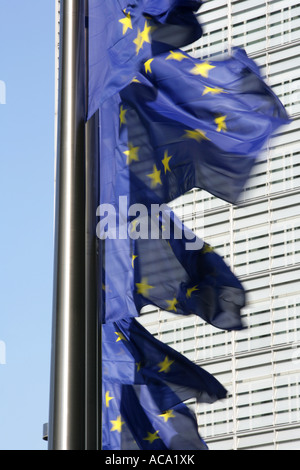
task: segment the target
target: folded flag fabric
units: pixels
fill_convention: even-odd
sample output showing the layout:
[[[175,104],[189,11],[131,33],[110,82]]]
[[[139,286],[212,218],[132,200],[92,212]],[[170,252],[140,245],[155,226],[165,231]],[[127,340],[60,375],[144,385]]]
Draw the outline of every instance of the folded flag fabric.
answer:
[[[167,390],[168,395],[173,394],[167,386],[163,387],[157,384],[152,387],[147,385],[134,386],[103,382],[102,392],[104,397],[103,405],[102,444],[102,450],[208,450],[207,446],[199,434],[195,414],[183,403],[165,408],[159,407],[155,401],[156,392],[162,394]]]
[[[161,224],[158,233],[158,237],[153,237],[149,227],[153,220],[151,210],[155,201],[161,207],[160,191],[149,177],[149,170],[142,171],[144,165],[153,165],[153,160],[142,157],[147,146],[136,147],[125,139],[127,114],[122,115],[122,107],[119,96],[116,95],[101,105],[99,138],[100,146],[100,197],[98,235],[104,242],[103,271],[102,289],[105,305],[102,315],[103,322],[115,321],[125,316],[137,316],[144,305],[152,304],[175,313],[184,314],[195,314],[217,327],[230,330],[242,328],[241,310],[245,303],[245,295],[243,287],[220,256],[210,247],[198,238],[191,249],[191,237],[186,241],[187,229],[176,219],[168,216],[168,208],[162,208],[166,218]],[[182,236],[178,239],[173,228],[168,238],[164,237],[167,222],[172,226],[177,226]],[[188,163],[189,152],[178,166],[179,173]],[[175,176],[174,188],[181,190],[181,183],[177,185]],[[172,189],[166,177],[162,182]],[[161,178],[166,175],[160,170]],[[143,234],[142,225],[147,227]],[[142,136],[146,135],[142,127]],[[169,168],[173,167],[169,159]]]
[[[223,386],[211,375],[179,353],[157,339],[138,323],[136,319],[129,319],[103,325],[102,330],[103,398],[103,449],[182,449],[208,449],[206,445],[198,433],[198,429],[195,417],[189,408],[182,402],[191,398],[196,398],[198,402],[212,403],[217,400],[226,398],[227,393]]]
[[[150,304],[178,315],[197,315],[206,322],[218,328],[228,330],[239,330],[243,328],[242,309],[247,301],[243,286],[220,255],[208,244],[194,235],[192,231],[182,224],[172,211],[164,209],[158,218],[154,215],[135,218],[128,227],[129,233],[126,240],[105,238],[104,242],[105,250],[103,277],[103,323],[113,321],[129,316],[138,316],[143,307]],[[147,227],[141,232],[142,223]]]
[[[243,50],[237,49],[232,56],[222,60],[198,60],[179,50],[161,53],[145,62],[140,73],[119,93],[106,100],[100,107],[100,218],[99,238],[105,240],[103,266],[103,292],[106,301],[103,322],[118,320],[124,316],[136,316],[147,303],[179,314],[195,314],[217,327],[230,330],[242,328],[241,310],[245,303],[244,289],[221,258],[202,241],[198,240],[199,249],[189,254],[183,239],[179,241],[172,234],[167,241],[162,235],[155,239],[146,231],[146,236],[134,233],[141,222],[151,218],[150,211],[154,205],[161,206],[194,188],[201,188],[231,203],[237,203],[260,151],[278,127],[289,122],[285,109],[261,76],[258,68]]]
[[[121,101],[119,106],[120,126],[118,149],[120,156],[128,155],[123,171],[124,178],[129,166],[131,203],[167,203],[195,187],[203,189],[220,198],[233,204],[237,203],[260,151],[275,131],[281,126],[289,122],[288,116],[282,104],[262,78],[256,65],[242,49],[236,49],[233,55],[223,60],[198,60],[179,50],[165,53],[146,61],[143,68],[130,85],[120,92]]]
[[[133,246],[134,282],[134,298],[136,306],[139,312],[145,306],[151,304],[170,312],[181,315],[195,314],[214,327],[226,330],[239,330],[245,327],[242,317],[242,309],[246,303],[246,296],[243,286],[220,255],[209,245],[194,235],[192,231],[182,224],[172,212],[169,214],[164,211],[160,226],[159,237],[155,238],[150,232],[147,239],[140,238],[136,240]],[[164,235],[170,224],[170,236]]]
[[[196,15],[202,2],[198,0],[89,0],[88,21],[88,42],[89,46],[88,69],[88,119],[93,115],[103,101],[119,91],[131,81],[141,64],[154,55],[173,48],[182,47],[193,42],[202,35],[202,29]]]

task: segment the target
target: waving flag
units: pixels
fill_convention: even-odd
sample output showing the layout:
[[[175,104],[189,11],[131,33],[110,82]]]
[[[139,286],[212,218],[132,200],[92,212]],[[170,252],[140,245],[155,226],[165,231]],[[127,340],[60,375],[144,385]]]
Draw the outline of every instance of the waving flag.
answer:
[[[138,316],[143,305],[151,304],[174,313],[184,315],[195,314],[216,327],[229,330],[243,328],[241,311],[245,303],[245,295],[243,287],[221,257],[210,247],[190,231],[165,207],[161,214],[149,211],[149,205],[131,205],[131,193],[135,188],[130,172],[131,165],[130,160],[134,160],[134,150],[122,152],[118,150],[120,122],[119,114],[113,112],[112,103],[119,103],[116,96],[111,100],[106,101],[101,108],[100,145],[100,197],[98,235],[103,241],[104,247],[102,285],[104,304],[102,319],[104,323],[118,320],[122,318]],[[155,196],[149,189],[149,201],[155,200]],[[171,227],[168,235],[166,229],[167,225]],[[156,215],[164,218],[160,222]],[[151,229],[154,221],[154,233]],[[143,213],[138,215],[135,211]]]
[[[162,225],[156,238],[148,229],[153,218],[151,212],[154,204],[160,206],[195,187],[200,187],[230,202],[236,202],[250,173],[260,149],[279,126],[289,121],[281,103],[262,79],[254,62],[248,58],[243,51],[238,50],[234,56],[222,61],[198,61],[179,51],[160,55],[145,64],[144,73],[137,76],[130,85],[102,105],[100,116],[100,168],[100,205],[104,211],[106,204],[113,209],[112,222],[102,213],[99,236],[105,238],[104,283],[106,305],[104,321],[114,321],[124,316],[136,316],[147,302],[174,313],[185,314],[196,314],[216,327],[229,330],[242,328],[241,310],[245,304],[244,289],[218,254],[199,239],[195,245],[199,248],[191,250],[183,236],[178,239],[173,232],[166,239]],[[187,230],[183,228],[179,231],[185,234]]]
[[[198,433],[197,425],[194,415],[182,401],[194,397],[200,402],[212,403],[219,399],[224,399],[227,393],[221,384],[211,375],[168,346],[156,339],[134,319],[103,325],[103,354],[102,358],[103,368],[103,449],[109,450],[138,448],[150,450],[167,449],[191,449],[206,450],[207,446]]]
[[[248,58],[243,50],[236,50],[233,56],[223,60],[216,61],[195,59],[180,51],[171,51],[148,60],[145,64],[142,73],[138,74],[131,84],[121,91],[119,152],[123,155],[127,146],[130,179],[131,203],[138,202],[143,204],[168,202],[195,187],[201,188],[222,199],[231,203],[237,202],[260,151],[274,132],[281,126],[289,122],[285,109],[279,100],[262,79],[254,62]],[[125,166],[124,173],[129,170]]]
[[[241,330],[244,326],[241,313],[246,301],[243,286],[229,268],[220,255],[216,253],[212,247],[198,238],[175,218],[174,214],[171,215],[171,237],[165,237],[166,228],[169,222],[168,217],[164,213],[160,229],[159,238],[150,237],[146,239],[139,239],[135,241],[133,254],[134,274],[134,298],[137,309],[141,311],[142,307],[151,304],[171,313],[182,315],[195,314],[208,323],[218,328],[226,330]],[[178,229],[182,231],[182,236],[178,239]]]
[[[197,0],[89,0],[89,17],[88,32],[89,52],[88,91],[89,95],[88,106],[88,119],[92,116],[104,100],[118,92],[131,81],[141,64],[154,55],[173,48],[178,48],[193,42],[202,35],[202,29],[195,14],[200,7],[202,2]]]
[[[155,215],[135,218],[128,226],[129,234],[125,240],[105,238],[105,255],[103,275],[103,291],[104,305],[103,322],[115,321],[124,317],[137,316],[143,307],[150,304],[175,314],[184,315],[194,314],[215,327],[227,330],[239,330],[244,328],[241,313],[245,303],[245,293],[242,285],[222,258],[212,247],[196,236],[180,222],[172,211],[164,210],[159,221]],[[145,231],[140,232],[136,224],[145,224]]]
[[[157,384],[153,386],[147,385],[123,385],[103,381],[103,388],[103,450],[208,450],[207,446],[198,433],[196,417],[185,404],[173,405],[179,400],[169,387]],[[155,395],[163,396],[164,392],[173,397],[168,408],[162,407],[155,402]]]

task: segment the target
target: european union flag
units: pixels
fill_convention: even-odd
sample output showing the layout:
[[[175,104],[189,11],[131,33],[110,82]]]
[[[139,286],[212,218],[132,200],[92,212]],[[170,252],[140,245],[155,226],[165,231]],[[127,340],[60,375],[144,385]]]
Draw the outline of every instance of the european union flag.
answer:
[[[149,238],[138,238],[133,245],[134,281],[134,299],[137,310],[140,312],[144,306],[151,304],[171,313],[182,315],[194,314],[215,327],[226,330],[239,330],[244,328],[241,312],[246,302],[244,288],[225,262],[215,251],[211,246],[197,237],[175,217],[174,213],[169,214],[163,213],[159,228],[159,235],[156,239],[150,220]],[[165,234],[170,224],[170,236]]]
[[[137,316],[143,307],[150,304],[175,314],[184,315],[194,314],[215,327],[228,330],[238,330],[244,327],[241,312],[245,304],[245,293],[242,285],[219,254],[209,245],[194,235],[192,231],[182,224],[172,211],[165,209],[159,213],[154,212],[150,216],[146,213],[135,218],[127,225],[128,234],[126,239],[122,240],[108,237],[119,235],[106,232],[104,265],[103,280],[103,297],[105,301],[103,311],[103,323],[130,316]]]
[[[154,238],[148,230],[153,205],[161,206],[195,187],[202,188],[231,203],[236,203],[258,155],[267,140],[279,126],[288,122],[288,117],[281,103],[263,80],[255,63],[241,50],[236,50],[233,56],[222,60],[198,60],[179,50],[171,50],[148,59],[129,85],[102,104],[100,110],[100,203],[98,215],[101,217],[99,235],[105,242],[103,262],[103,290],[106,304],[102,321],[114,321],[127,316],[137,316],[144,305],[149,303],[174,313],[195,314],[217,327],[230,330],[242,328],[241,310],[245,303],[244,289],[225,263],[208,245],[197,239],[198,249],[193,252],[186,248],[184,237],[180,240],[172,233],[166,241],[162,225],[158,231],[160,235]],[[141,233],[141,225],[147,228]]]
[[[89,22],[88,26],[89,42],[89,71],[88,86],[89,92],[88,119],[92,116],[106,98],[119,91],[130,82],[142,63],[154,55],[173,48],[177,48],[192,43],[202,35],[202,29],[195,14],[200,7],[202,2],[197,0],[89,0]]]
[[[109,382],[103,382],[102,392],[104,397],[103,404],[102,446],[103,450],[209,450],[198,432],[196,417],[184,403],[177,405],[171,405],[179,400],[167,386],[163,387],[157,384],[153,386],[147,385],[122,385]],[[155,396],[163,396],[165,392],[174,398],[166,409],[155,402]],[[113,403],[108,402],[113,399]]]
[[[144,305],[152,304],[176,314],[195,314],[216,327],[229,330],[243,328],[240,311],[246,303],[243,287],[220,256],[203,241],[196,239],[193,249],[186,239],[186,227],[179,229],[181,237],[176,236],[174,228],[181,225],[164,210],[166,218],[161,224],[156,237],[149,229],[154,219],[149,212],[156,205],[160,206],[195,187],[200,187],[228,201],[236,201],[251,170],[258,152],[275,129],[288,120],[284,108],[268,86],[264,83],[254,62],[247,58],[243,51],[238,50],[234,56],[223,61],[198,61],[179,51],[158,56],[146,64],[144,72],[119,94],[104,102],[101,108],[100,149],[101,170],[100,199],[103,210],[106,203],[113,206],[115,218],[114,230],[102,228],[100,236],[105,237],[104,283],[106,304],[104,321],[113,321],[126,316],[136,316]],[[166,223],[174,227],[169,237],[163,236]],[[110,226],[109,219],[104,218],[101,224]]]
[[[236,49],[234,55],[223,60],[198,60],[179,50],[161,54],[146,61],[141,74],[137,74],[131,84],[121,91],[120,116],[120,136],[117,148],[120,155],[126,155],[130,173],[131,203],[166,203],[195,187],[203,189],[220,198],[231,203],[237,202],[260,151],[278,127],[289,122],[287,114],[282,104],[262,78],[256,65],[243,50]],[[124,173],[128,172],[125,166]]]
[[[182,402],[188,399],[194,397],[200,402],[212,403],[226,397],[227,393],[223,386],[211,375],[168,346],[156,339],[134,319],[103,325],[103,336],[102,340],[103,354],[102,358],[103,368],[103,450],[132,449],[162,450],[167,449],[206,450],[207,446],[198,433],[197,421],[191,410]]]
[[[144,147],[140,146],[140,152],[133,146],[124,145],[124,133],[126,122],[119,96],[116,95],[101,105],[99,138],[100,144],[100,195],[98,235],[104,242],[102,289],[105,304],[102,313],[103,322],[115,321],[125,317],[138,316],[142,307],[151,304],[176,314],[195,314],[216,327],[230,330],[243,328],[241,311],[245,303],[245,295],[243,287],[224,261],[215,251],[192,233],[165,207],[161,214],[153,212],[152,202],[162,202],[157,197],[157,190],[153,185],[143,181],[145,175],[140,172],[136,174],[141,158],[142,166],[150,163],[142,157]],[[157,226],[158,216],[165,218]],[[141,196],[141,202],[145,204],[138,204],[137,194]],[[137,192],[137,188],[144,188],[143,192]]]

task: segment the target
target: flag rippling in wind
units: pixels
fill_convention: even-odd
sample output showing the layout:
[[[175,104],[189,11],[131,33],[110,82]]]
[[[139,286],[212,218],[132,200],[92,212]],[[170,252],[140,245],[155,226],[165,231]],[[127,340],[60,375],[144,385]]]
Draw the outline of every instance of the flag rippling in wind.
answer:
[[[210,245],[204,242],[178,220],[171,211],[170,215],[163,212],[157,239],[151,236],[150,229],[148,239],[138,238],[133,245],[134,285],[134,299],[137,310],[140,312],[144,306],[151,304],[170,312],[180,315],[194,314],[200,317],[207,323],[224,330],[239,330],[244,328],[241,313],[245,303],[245,293],[242,285],[222,258]],[[165,234],[169,223],[170,225],[170,236]],[[183,232],[178,234],[179,229]]]
[[[211,375],[168,346],[162,343],[154,337],[134,319],[129,319],[103,325],[103,354],[102,358],[103,368],[103,450],[128,449],[162,450],[167,449],[206,450],[207,446],[198,433],[195,417],[191,411],[182,401],[195,397],[198,402],[212,403],[218,400],[226,398],[227,393],[223,386]]]
[[[142,63],[154,55],[173,48],[182,47],[195,41],[202,35],[202,29],[197,20],[196,13],[202,2],[197,0],[89,0],[89,22],[88,26],[89,36],[89,90],[88,119],[92,116],[104,100],[118,92],[129,83]]]
[[[121,118],[120,131],[119,152],[124,154],[123,146],[127,147],[130,176],[131,203],[139,202],[144,204],[168,202],[195,187],[201,188],[222,199],[231,203],[236,203],[250,174],[259,152],[279,126],[288,123],[288,117],[282,104],[263,80],[256,65],[243,50],[237,49],[232,57],[217,61],[195,59],[180,51],[173,51],[162,54],[147,61],[144,65],[143,73],[137,74],[133,82],[121,92],[120,114]]]
[[[194,235],[192,231],[182,224],[172,211],[165,209],[157,219],[155,212],[150,218],[147,214],[136,218],[128,225],[129,235],[125,240],[106,238],[103,277],[104,308],[102,313],[104,323],[139,314],[144,306],[151,304],[164,310],[180,315],[196,315],[215,327],[227,330],[239,330],[244,328],[241,312],[245,304],[245,295],[244,288],[220,255],[209,245]],[[109,230],[106,235],[110,236]]]
[[[144,73],[137,76],[130,85],[102,105],[100,111],[101,203],[112,204],[118,216],[112,241],[108,228],[106,235],[105,281],[107,306],[104,321],[113,321],[128,315],[137,315],[142,307],[148,303],[175,313],[197,315],[217,327],[225,329],[239,329],[243,327],[240,314],[245,303],[244,290],[239,282],[220,257],[199,240],[199,250],[189,251],[183,239],[178,240],[171,234],[169,240],[153,238],[146,229],[145,236],[133,236],[134,223],[147,220],[152,204],[164,204],[195,187],[200,187],[230,202],[236,202],[249,175],[259,151],[277,128],[289,120],[281,103],[262,79],[254,62],[246,57],[244,51],[238,50],[234,56],[222,61],[198,61],[181,52],[162,54],[145,64]],[[146,211],[142,218],[129,211],[135,208]],[[119,201],[124,197],[126,201],[124,207]]]
[[[226,391],[211,375],[153,337],[134,319],[145,305],[151,304],[173,313],[182,315],[195,314],[216,327],[229,330],[242,328],[241,310],[245,303],[245,290],[221,257],[206,243],[198,238],[175,217],[166,204],[194,188],[201,188],[230,203],[237,203],[260,151],[279,126],[288,123],[288,117],[281,103],[261,77],[258,67],[243,50],[237,49],[232,56],[219,60],[199,60],[178,49],[200,38],[203,31],[195,15],[201,4],[198,0],[89,0],[89,76],[88,119],[99,109],[100,189],[97,234],[102,241],[101,246],[103,349],[103,449],[208,449],[198,432],[195,417],[183,402],[190,398],[209,403],[226,397]],[[166,237],[166,225],[172,228]],[[154,206],[160,210],[152,213]]]
[[[102,313],[103,322],[115,321],[127,316],[137,316],[144,305],[151,304],[177,314],[194,314],[199,316],[205,321],[217,327],[229,330],[242,328],[241,310],[245,303],[245,296],[243,287],[221,257],[211,248],[184,226],[167,207],[163,208],[161,215],[164,219],[160,222],[156,216],[160,214],[149,210],[149,205],[131,204],[132,191],[134,195],[135,186],[131,176],[131,167],[135,162],[130,151],[126,151],[120,139],[120,129],[122,116],[115,112],[112,103],[118,106],[119,99],[115,96],[103,104],[100,111],[100,206],[102,211],[99,224],[98,237],[104,240],[103,275],[103,295],[106,303]],[[151,225],[158,222],[157,232],[153,233]],[[149,192],[154,194],[150,201],[155,199],[155,191],[150,187]],[[171,227],[166,237],[167,226]]]

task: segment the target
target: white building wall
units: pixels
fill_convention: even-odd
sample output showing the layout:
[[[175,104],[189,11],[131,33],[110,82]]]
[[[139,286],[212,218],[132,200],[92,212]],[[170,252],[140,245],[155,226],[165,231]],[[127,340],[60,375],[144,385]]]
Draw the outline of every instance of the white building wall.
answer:
[[[141,319],[142,324],[161,340],[179,351],[214,375],[229,391],[229,399],[210,405],[201,405],[196,408],[200,432],[211,449],[261,449],[284,450],[300,449],[300,204],[300,75],[300,6],[298,0],[209,0],[201,6],[199,18],[205,29],[204,36],[194,44],[191,53],[198,58],[207,58],[236,46],[243,47],[251,58],[257,61],[267,82],[281,99],[293,121],[290,125],[281,129],[278,135],[271,139],[255,168],[239,204],[233,207],[203,191],[194,190],[174,204],[183,220],[222,255],[243,283],[248,295],[248,303],[243,312],[248,328],[240,332],[225,332],[205,324],[196,317],[180,317],[148,307]]]

